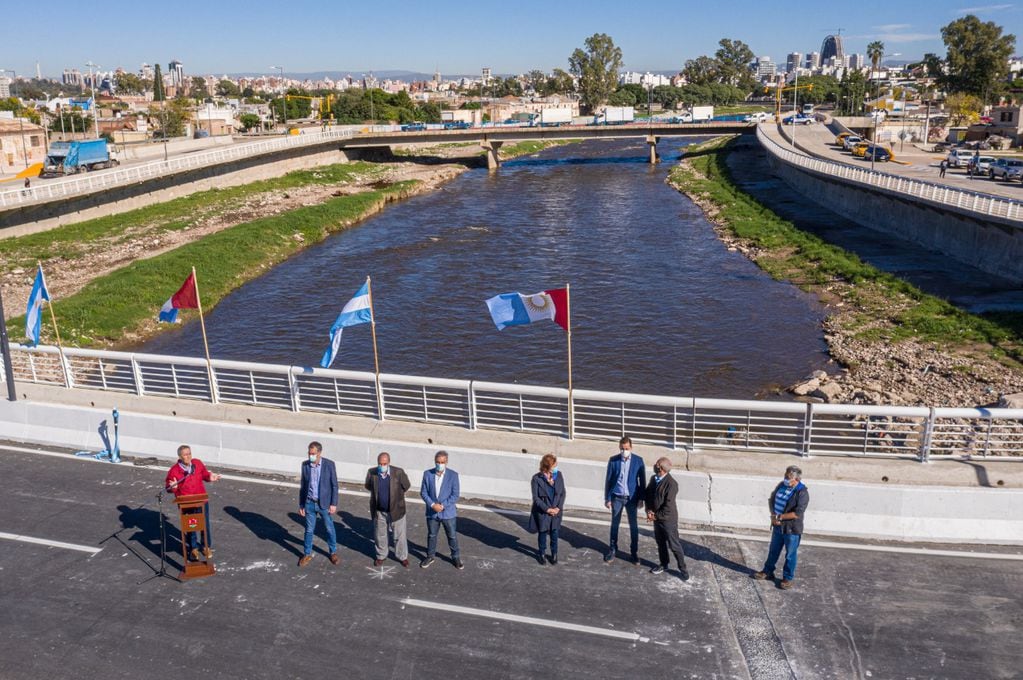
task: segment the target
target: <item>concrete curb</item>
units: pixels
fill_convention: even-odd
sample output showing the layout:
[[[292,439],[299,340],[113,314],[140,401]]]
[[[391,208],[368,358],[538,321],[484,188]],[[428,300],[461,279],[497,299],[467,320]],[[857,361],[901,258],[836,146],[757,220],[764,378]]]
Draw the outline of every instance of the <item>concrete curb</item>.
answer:
[[[1023,490],[974,487],[910,486],[827,481],[808,478],[812,502],[807,517],[807,531],[811,533],[893,540],[1003,544],[1023,544]],[[188,443],[210,467],[225,466],[256,471],[296,475],[308,441],[322,441],[326,455],[337,463],[339,476],[346,482],[361,483],[381,450],[391,452],[393,463],[406,469],[413,484],[418,486],[423,471],[430,467],[437,445],[393,441],[339,433],[330,434],[121,411],[120,442],[122,454],[173,460],[177,443]],[[674,473],[680,484],[679,506],[683,520],[714,526],[765,528],[768,497],[779,478],[708,472],[690,472],[678,469]],[[106,448],[98,433],[102,423],[110,418],[109,410],[26,401],[0,403],[0,437],[15,441],[98,451]],[[448,446],[451,467],[460,473],[463,497],[529,502],[529,482],[541,456],[507,451]],[[590,510],[603,509],[602,493],[605,463],[562,457],[558,464],[567,477],[570,506]]]

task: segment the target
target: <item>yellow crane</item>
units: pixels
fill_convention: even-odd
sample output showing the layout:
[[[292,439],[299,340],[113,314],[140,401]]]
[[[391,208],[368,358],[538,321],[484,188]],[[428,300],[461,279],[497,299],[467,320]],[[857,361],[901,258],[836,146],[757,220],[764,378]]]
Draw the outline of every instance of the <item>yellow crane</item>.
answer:
[[[332,108],[334,98],[334,94],[328,94],[324,96],[312,97],[314,96],[297,95],[285,94],[285,100],[294,99],[306,99],[312,102],[319,100],[319,112],[320,120],[333,122],[334,118]]]
[[[791,92],[799,90],[803,90],[812,91],[814,84],[810,83],[811,84],[797,86],[781,87],[775,88],[776,100],[776,107],[775,116],[776,122],[781,123],[781,106],[782,94],[785,92]],[[770,92],[770,88],[764,87],[764,93],[766,94]],[[792,115],[796,115],[799,111],[794,111]]]

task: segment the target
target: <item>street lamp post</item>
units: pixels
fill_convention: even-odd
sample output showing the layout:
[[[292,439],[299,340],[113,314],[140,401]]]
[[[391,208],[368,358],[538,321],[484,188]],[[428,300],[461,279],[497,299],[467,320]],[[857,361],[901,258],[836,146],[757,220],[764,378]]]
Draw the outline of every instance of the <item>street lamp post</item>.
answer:
[[[871,151],[871,170],[874,170],[878,142],[877,135],[877,120],[878,118],[876,109],[877,101],[879,98],[879,75],[875,70],[875,109],[871,112],[873,120],[873,148]],[[901,56],[901,53],[893,53],[891,54],[882,54],[879,59],[879,63],[883,64],[884,57],[888,57]]]
[[[100,135],[99,133],[98,118],[98,112],[95,89],[95,77],[93,73],[93,68],[99,69],[99,64],[94,64],[91,60],[84,65],[90,67],[90,83],[92,95],[92,102],[95,130],[95,137],[98,139]]]
[[[283,120],[282,125],[284,129],[285,133],[287,133],[287,115],[286,106],[287,108],[286,88],[284,88],[284,66],[272,66],[269,68],[281,71],[280,72],[282,92],[282,108]]]
[[[798,79],[799,73],[798,68],[795,71],[795,75],[793,91],[793,113],[791,119],[792,123],[790,137],[790,146],[794,147],[794,142],[796,130],[796,116],[798,113]]]

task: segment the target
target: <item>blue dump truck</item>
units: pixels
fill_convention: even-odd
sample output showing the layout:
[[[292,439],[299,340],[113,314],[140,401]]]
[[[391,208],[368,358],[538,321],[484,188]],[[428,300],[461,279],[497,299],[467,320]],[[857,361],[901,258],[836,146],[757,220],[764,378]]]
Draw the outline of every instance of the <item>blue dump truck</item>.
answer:
[[[91,170],[103,169],[119,165],[118,161],[109,150],[107,141],[103,139],[65,142],[53,142],[50,147],[40,176],[46,177],[70,175]]]

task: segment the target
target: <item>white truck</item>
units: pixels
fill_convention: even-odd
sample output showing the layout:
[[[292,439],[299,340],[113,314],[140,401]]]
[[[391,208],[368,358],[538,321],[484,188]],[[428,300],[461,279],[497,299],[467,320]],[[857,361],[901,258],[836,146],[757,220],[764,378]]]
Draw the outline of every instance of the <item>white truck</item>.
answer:
[[[614,107],[610,106],[605,108],[603,112],[595,117],[594,124],[617,125],[626,124],[634,122],[635,116],[634,107],[630,106]]]
[[[694,106],[691,111],[692,115],[692,122],[698,122],[711,121],[714,117],[714,106]]]
[[[530,122],[530,126],[549,127],[556,127],[567,124],[571,124],[573,120],[572,110],[568,108],[562,108],[542,108],[539,113],[534,115]]]

